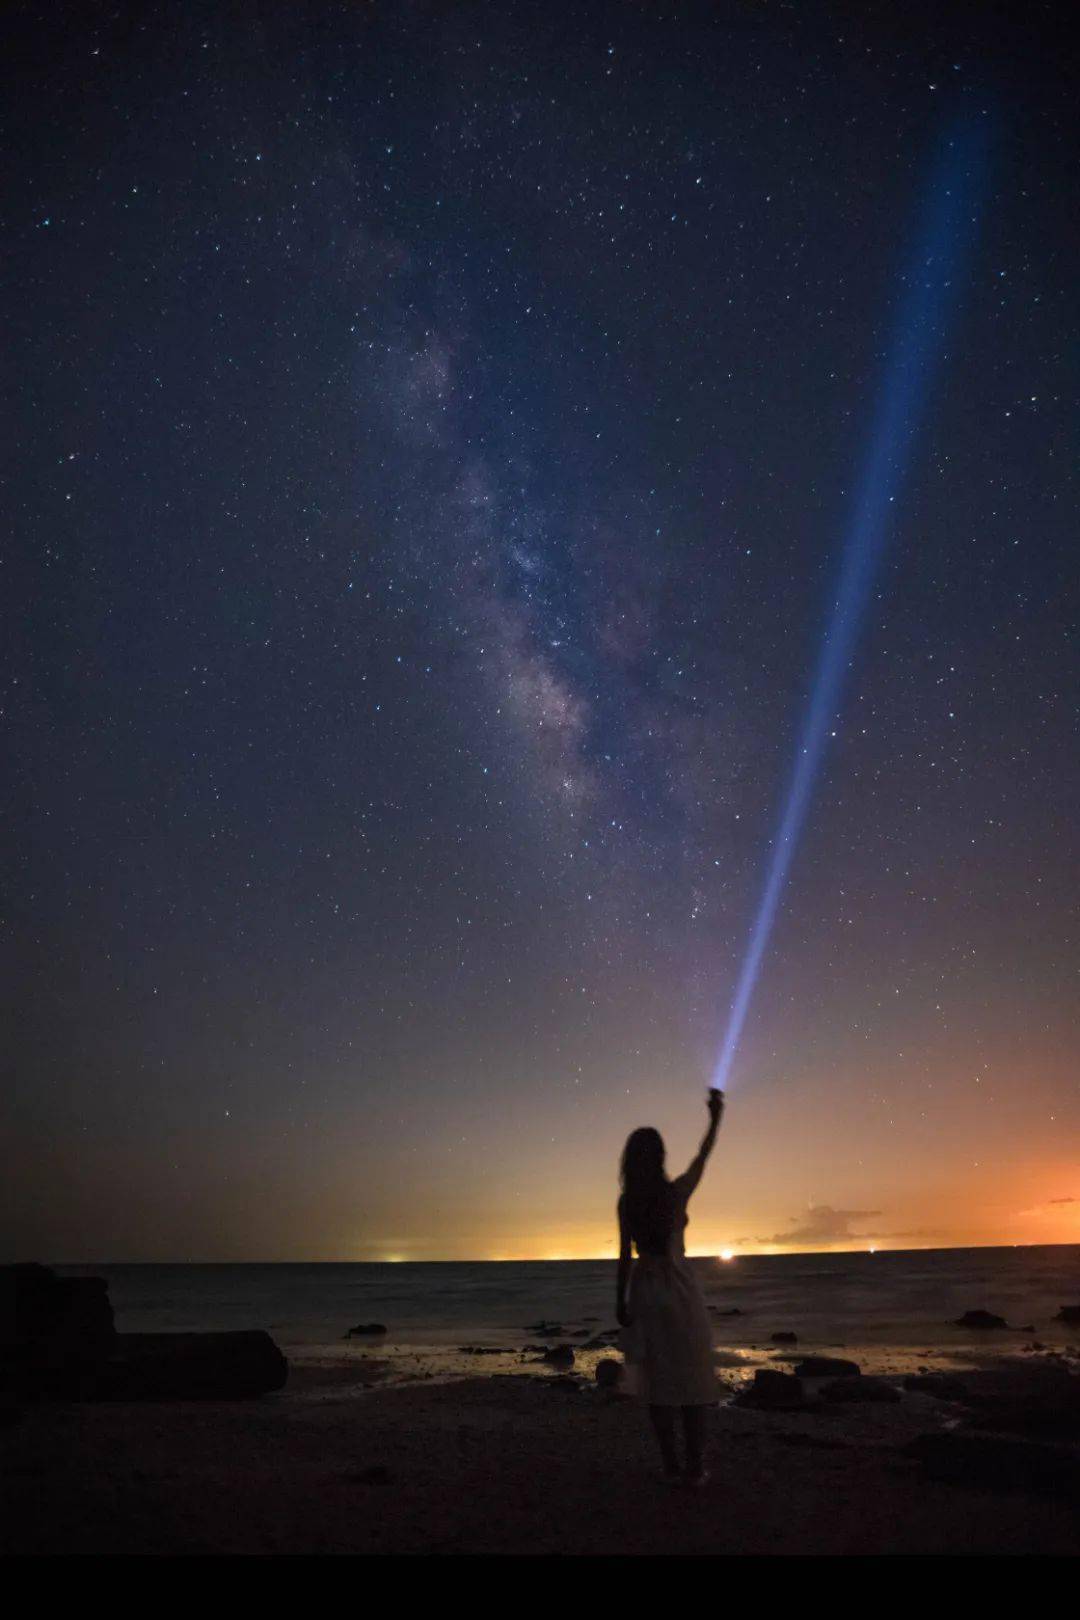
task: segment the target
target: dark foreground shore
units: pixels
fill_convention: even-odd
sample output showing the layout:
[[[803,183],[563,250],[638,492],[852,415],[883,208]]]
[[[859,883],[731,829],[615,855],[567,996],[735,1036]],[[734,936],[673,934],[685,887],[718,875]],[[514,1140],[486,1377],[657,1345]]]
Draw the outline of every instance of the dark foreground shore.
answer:
[[[920,1436],[964,1436],[973,1420],[965,1406],[907,1391],[898,1403],[826,1404],[806,1412],[766,1412],[721,1405],[711,1417],[711,1482],[697,1494],[660,1483],[642,1411],[634,1401],[600,1392],[590,1382],[534,1373],[378,1387],[379,1365],[373,1358],[359,1387],[356,1367],[293,1367],[287,1391],[251,1402],[31,1404],[0,1439],[4,1499],[0,1545],[6,1554],[502,1553],[507,1554],[1068,1554],[1080,1551],[1080,1504],[1072,1492],[1045,1480],[999,1479],[980,1467],[959,1482],[935,1479],[909,1447]],[[1027,1446],[1005,1406],[998,1417],[1015,1431],[1003,1444]],[[980,1419],[983,1435],[998,1419]]]

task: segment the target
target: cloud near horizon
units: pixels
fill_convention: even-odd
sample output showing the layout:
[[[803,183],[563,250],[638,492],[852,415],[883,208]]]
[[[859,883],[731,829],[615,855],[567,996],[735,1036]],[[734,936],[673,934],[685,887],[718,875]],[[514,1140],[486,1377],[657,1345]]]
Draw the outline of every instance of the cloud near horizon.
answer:
[[[761,1242],[780,1245],[801,1245],[811,1243],[831,1243],[849,1240],[860,1240],[877,1235],[852,1230],[849,1223],[878,1217],[882,1212],[878,1210],[839,1210],[827,1205],[810,1206],[804,1215],[789,1218],[794,1223],[791,1230],[758,1239]]]

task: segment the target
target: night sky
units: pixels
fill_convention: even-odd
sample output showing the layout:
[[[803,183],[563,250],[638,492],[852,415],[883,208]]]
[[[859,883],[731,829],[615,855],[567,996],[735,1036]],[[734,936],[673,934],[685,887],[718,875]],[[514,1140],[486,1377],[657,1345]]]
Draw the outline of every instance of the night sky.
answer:
[[[705,1124],[704,1099],[777,825],[930,171],[956,126],[986,131],[986,174],[945,345],[735,1067],[723,1137],[687,1234],[691,1251],[1080,1240],[1077,649],[1077,78],[1064,41],[1065,9],[726,4],[399,4],[13,6],[5,18],[4,232],[7,277],[5,650],[3,1243],[11,1258],[256,1260],[573,1256],[611,1253],[618,1150],[634,1125],[658,1125],[680,1170]]]

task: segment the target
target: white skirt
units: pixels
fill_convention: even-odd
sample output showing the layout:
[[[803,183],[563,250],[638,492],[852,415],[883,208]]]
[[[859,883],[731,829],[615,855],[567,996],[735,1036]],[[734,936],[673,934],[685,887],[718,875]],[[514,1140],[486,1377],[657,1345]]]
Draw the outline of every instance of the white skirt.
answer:
[[[712,1328],[697,1280],[684,1257],[639,1257],[633,1262],[627,1302],[630,1325],[622,1330],[619,1343],[626,1362],[626,1387],[652,1405],[679,1406],[715,1404],[719,1395],[714,1370]]]

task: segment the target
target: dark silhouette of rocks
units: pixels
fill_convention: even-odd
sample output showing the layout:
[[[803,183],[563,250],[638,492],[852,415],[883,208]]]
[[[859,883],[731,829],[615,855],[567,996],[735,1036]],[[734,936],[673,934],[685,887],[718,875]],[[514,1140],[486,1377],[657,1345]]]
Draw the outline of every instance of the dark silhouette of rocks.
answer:
[[[0,1297],[4,1301],[0,1317],[0,1374],[5,1385],[27,1395],[77,1398],[94,1384],[96,1373],[114,1352],[117,1336],[105,1278],[64,1278],[45,1266],[28,1263],[0,1268]]]
[[[1080,1438],[1080,1379],[1070,1373],[1068,1367],[1054,1360],[1047,1359],[1037,1362],[1017,1362],[1001,1367],[964,1375],[968,1388],[965,1400],[974,1414],[967,1420],[970,1425],[999,1432],[1016,1433],[1049,1439]]]
[[[367,1324],[359,1324],[349,1329],[345,1338],[357,1336],[375,1336],[387,1334],[387,1327],[381,1323],[369,1323]]]
[[[42,1265],[19,1265],[0,1269],[0,1287],[5,1295],[0,1361],[5,1387],[22,1398],[78,1400],[229,1399],[260,1395],[282,1388],[288,1376],[288,1362],[266,1332],[117,1334],[105,1278],[64,1278]]]
[[[752,1384],[735,1398],[733,1405],[763,1410],[794,1410],[805,1409],[810,1404],[802,1380],[793,1375],[770,1369],[759,1369],[756,1373]]]
[[[1069,1324],[1080,1324],[1080,1304],[1075,1305],[1062,1305],[1054,1319]]]
[[[798,1341],[796,1333],[789,1331],[778,1331],[771,1334],[771,1342],[778,1344],[796,1344]]]
[[[971,1328],[980,1330],[1007,1329],[1008,1325],[1005,1319],[996,1314],[983,1309],[968,1310],[953,1324],[959,1327]]]
[[[209,1399],[227,1400],[251,1398],[282,1389],[287,1381],[289,1363],[267,1332],[256,1330],[207,1333],[118,1334],[115,1354],[99,1372],[93,1398],[122,1400]]]
[[[1049,1440],[1080,1440],[1080,1379],[1071,1373],[1067,1364],[1054,1356],[1035,1361],[1018,1359],[990,1369],[967,1372],[961,1377],[936,1372],[904,1379],[905,1389],[959,1403],[967,1409],[961,1421],[963,1428]]]
[[[572,1367],[575,1362],[575,1354],[573,1346],[566,1344],[560,1344],[544,1351],[542,1360],[551,1365],[565,1367]]]
[[[607,1390],[614,1390],[618,1389],[623,1379],[624,1370],[622,1364],[612,1358],[605,1358],[597,1363],[595,1374],[596,1383],[599,1388]]]
[[[827,1378],[831,1379],[861,1377],[861,1370],[858,1364],[847,1359],[821,1356],[809,1356],[800,1361],[793,1369],[796,1376],[804,1378]]]

